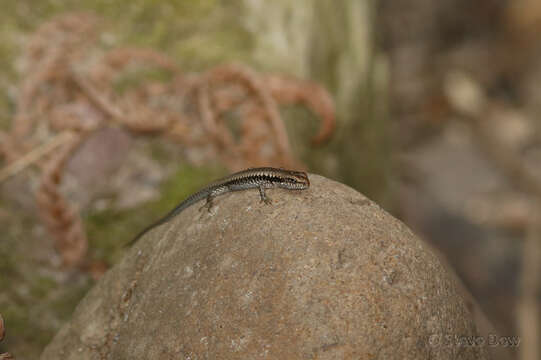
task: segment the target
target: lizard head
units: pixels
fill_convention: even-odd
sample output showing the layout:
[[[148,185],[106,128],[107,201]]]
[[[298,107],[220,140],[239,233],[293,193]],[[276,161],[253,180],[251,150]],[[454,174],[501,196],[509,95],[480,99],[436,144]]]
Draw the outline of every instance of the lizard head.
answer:
[[[282,178],[278,186],[281,188],[299,190],[307,189],[310,185],[310,182],[306,173],[305,172],[289,170],[282,170],[281,178]]]

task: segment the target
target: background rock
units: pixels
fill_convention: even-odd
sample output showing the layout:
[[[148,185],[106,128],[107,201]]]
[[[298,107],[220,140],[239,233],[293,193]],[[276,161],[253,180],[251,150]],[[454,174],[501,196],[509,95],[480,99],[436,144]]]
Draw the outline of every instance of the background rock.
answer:
[[[295,193],[284,190],[269,190],[272,206],[261,204],[256,190],[226,195],[218,199],[211,212],[198,211],[199,205],[193,206],[167,224],[151,232],[135,245],[123,260],[106,275],[78,306],[70,323],[64,326],[42,354],[42,359],[149,358],[219,358],[318,359],[399,358],[478,359],[486,357],[484,347],[449,344],[444,336],[476,336],[477,331],[455,285],[435,256],[407,228],[365,197],[348,187],[312,174],[310,190]]]

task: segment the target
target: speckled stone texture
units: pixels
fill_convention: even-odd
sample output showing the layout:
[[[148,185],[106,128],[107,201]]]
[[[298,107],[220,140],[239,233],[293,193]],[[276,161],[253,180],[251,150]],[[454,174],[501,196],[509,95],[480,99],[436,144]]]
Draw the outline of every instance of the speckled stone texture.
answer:
[[[312,183],[310,190],[298,192],[276,189],[267,191],[274,203],[268,206],[260,202],[257,190],[227,194],[217,199],[211,212],[199,211],[200,205],[190,207],[170,222],[149,233],[132,248],[122,262],[109,271],[79,304],[70,322],[64,326],[42,354],[42,359],[390,359],[482,359],[487,357],[485,348],[469,344],[460,336],[474,336],[478,332],[454,284],[436,258],[409,229],[359,193],[346,186],[316,175],[309,175]]]

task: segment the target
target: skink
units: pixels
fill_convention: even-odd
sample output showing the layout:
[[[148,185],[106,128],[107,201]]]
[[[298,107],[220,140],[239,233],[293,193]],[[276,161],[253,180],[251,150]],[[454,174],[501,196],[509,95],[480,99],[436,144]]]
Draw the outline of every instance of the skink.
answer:
[[[213,200],[217,196],[231,192],[257,188],[259,190],[261,201],[270,205],[270,199],[266,196],[265,189],[272,188],[281,188],[291,190],[303,190],[309,188],[310,184],[307,174],[305,172],[268,167],[262,167],[260,168],[251,168],[230,175],[226,177],[213,182],[204,188],[193,194],[188,197],[161,219],[142,230],[128,245],[131,245],[149,231],[167,222],[187,208],[201,200],[206,199],[206,206],[209,210],[212,206]]]

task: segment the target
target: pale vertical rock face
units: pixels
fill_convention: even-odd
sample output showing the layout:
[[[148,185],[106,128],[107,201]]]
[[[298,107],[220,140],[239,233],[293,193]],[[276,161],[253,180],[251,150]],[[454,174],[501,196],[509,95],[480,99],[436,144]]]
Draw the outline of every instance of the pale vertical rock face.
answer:
[[[66,324],[44,351],[42,359],[366,359],[484,359],[485,348],[461,343],[459,336],[476,336],[477,332],[470,315],[453,282],[437,259],[410,230],[365,197],[348,187],[316,175],[310,175],[311,187],[307,191],[268,190],[273,205],[261,204],[257,191],[246,191],[224,195],[217,199],[211,212],[199,211],[200,204],[196,204],[140,240],[120,264],[110,270],[78,306],[71,321]]]
[[[314,11],[314,2],[303,0],[293,2],[286,0],[267,1],[263,0],[243,0],[245,15],[240,18],[247,30],[253,35],[254,49],[252,56],[255,62],[265,67],[282,69],[287,72],[302,77],[307,77],[309,74],[310,48],[313,35]]]
[[[244,26],[253,36],[253,47],[252,60],[261,67],[309,78],[332,79],[333,94],[338,109],[348,109],[352,103],[358,104],[359,87],[365,86],[368,81],[375,83],[377,89],[384,86],[378,70],[373,67],[381,63],[380,58],[374,58],[373,29],[373,20],[375,16],[373,0],[336,1],[330,0],[317,1],[307,0],[276,0],[272,1],[258,0],[243,0],[244,14],[240,19]],[[320,72],[329,73],[324,76]]]

